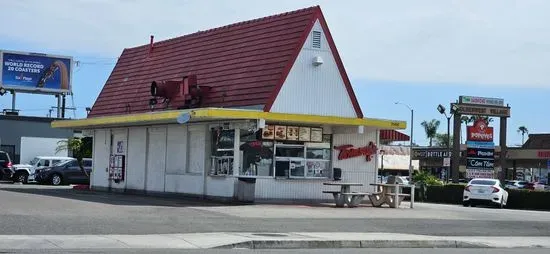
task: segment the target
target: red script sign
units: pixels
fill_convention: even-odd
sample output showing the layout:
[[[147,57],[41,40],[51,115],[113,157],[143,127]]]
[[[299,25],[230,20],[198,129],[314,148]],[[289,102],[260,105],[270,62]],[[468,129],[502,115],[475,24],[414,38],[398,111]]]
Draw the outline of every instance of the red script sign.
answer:
[[[473,141],[492,142],[493,140],[493,127],[489,127],[486,122],[482,119],[478,119],[473,125],[474,126],[468,126],[467,129],[467,140],[469,141]]]
[[[339,151],[338,160],[342,160],[351,158],[355,157],[364,156],[366,157],[366,161],[371,161],[373,155],[377,153],[377,146],[372,142],[368,142],[370,143],[366,146],[362,147],[355,147],[352,145],[346,145],[336,146],[333,148]]]

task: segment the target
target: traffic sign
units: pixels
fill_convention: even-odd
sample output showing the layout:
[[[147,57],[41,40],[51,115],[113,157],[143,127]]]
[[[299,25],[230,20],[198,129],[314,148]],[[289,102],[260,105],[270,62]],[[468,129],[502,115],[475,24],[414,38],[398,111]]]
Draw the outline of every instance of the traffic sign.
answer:
[[[451,158],[447,157],[446,156],[443,160],[443,166],[446,167],[450,167],[451,165],[450,166],[451,162]]]

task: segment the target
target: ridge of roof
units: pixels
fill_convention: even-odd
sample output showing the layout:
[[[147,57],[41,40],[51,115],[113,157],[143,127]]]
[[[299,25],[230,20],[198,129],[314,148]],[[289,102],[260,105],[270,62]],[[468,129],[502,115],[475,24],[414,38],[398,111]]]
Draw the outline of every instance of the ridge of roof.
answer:
[[[253,19],[234,23],[218,27],[205,30],[200,30],[196,32],[182,35],[167,39],[158,41],[159,42],[153,42],[153,46],[159,46],[166,43],[177,40],[185,39],[200,35],[204,35],[210,33],[235,27],[247,24],[255,23],[284,16],[303,12],[320,10],[320,5],[316,5],[304,8],[272,15]],[[149,43],[127,48],[123,50],[131,50],[149,46]]]

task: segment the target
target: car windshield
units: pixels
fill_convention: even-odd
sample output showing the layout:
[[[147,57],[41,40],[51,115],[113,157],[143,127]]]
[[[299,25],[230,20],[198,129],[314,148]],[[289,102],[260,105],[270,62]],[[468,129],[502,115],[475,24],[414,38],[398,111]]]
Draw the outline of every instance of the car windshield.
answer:
[[[32,159],[29,163],[31,165],[35,165],[39,160],[40,159],[36,157]]]
[[[483,185],[495,185],[496,183],[496,181],[492,180],[472,180],[470,184]]]

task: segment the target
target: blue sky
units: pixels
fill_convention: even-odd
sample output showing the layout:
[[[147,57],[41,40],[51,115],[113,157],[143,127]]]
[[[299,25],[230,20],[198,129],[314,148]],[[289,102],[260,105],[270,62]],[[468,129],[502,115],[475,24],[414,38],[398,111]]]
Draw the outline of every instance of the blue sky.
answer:
[[[503,98],[512,108],[512,116],[509,120],[508,146],[521,143],[521,136],[516,133],[517,126],[524,125],[533,133],[549,132],[550,121],[546,111],[550,106],[550,76],[548,70],[550,59],[550,1],[540,0],[519,1],[509,0],[465,0],[461,1],[441,0],[387,0],[348,0],[344,6],[340,1],[320,0],[287,0],[269,1],[237,0],[229,1],[165,0],[161,4],[147,0],[117,1],[60,0],[40,1],[21,0],[17,1],[0,1],[0,23],[9,24],[0,29],[0,49],[27,51],[72,56],[83,64],[73,72],[74,105],[78,108],[75,117],[85,117],[85,107],[91,107],[105,82],[123,48],[149,43],[149,35],[154,34],[156,41],[237,22],[317,5],[321,7],[364,112],[369,117],[409,120],[409,110],[401,105],[394,105],[395,100],[406,103],[415,109],[415,130],[414,141],[422,145],[428,143],[419,123],[424,120],[441,119],[440,132],[446,132],[446,119],[435,110],[439,103],[447,105],[462,95],[496,97]],[[56,104],[54,96],[17,94],[17,106],[24,114],[44,116],[48,114],[48,109]],[[10,95],[4,95],[0,100],[0,108],[10,108]],[[494,124],[498,135],[498,120]],[[73,106],[69,97],[68,105]]]

